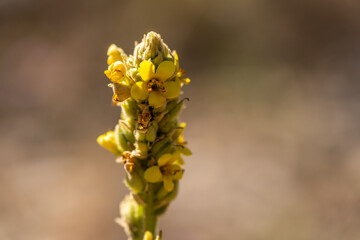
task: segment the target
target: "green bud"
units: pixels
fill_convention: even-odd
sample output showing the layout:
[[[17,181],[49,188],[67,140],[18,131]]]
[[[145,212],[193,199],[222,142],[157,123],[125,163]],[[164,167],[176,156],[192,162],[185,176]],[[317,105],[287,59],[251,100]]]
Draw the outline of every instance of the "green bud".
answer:
[[[169,203],[165,205],[163,205],[159,208],[155,210],[155,214],[158,216],[159,216],[165,213],[169,205]]]
[[[173,129],[177,127],[178,124],[176,118],[175,120],[169,121],[164,125],[165,126],[160,127],[160,132],[167,134],[168,133]]]
[[[129,142],[133,143],[135,142],[135,138],[133,132],[131,128],[131,126],[129,126],[127,122],[123,120],[120,120],[119,123],[120,129],[123,134]]]
[[[176,105],[177,105],[178,101],[179,98],[176,98],[172,100],[167,103],[166,110],[169,112],[173,110]]]
[[[130,172],[127,172],[126,180],[125,182],[128,188],[136,194],[142,193],[144,188],[144,183],[142,179],[139,175],[139,174],[134,170]]]
[[[136,142],[135,145],[136,152],[140,155],[144,156],[148,154],[148,147],[146,143],[144,142]]]
[[[128,99],[124,101],[121,103],[122,109],[122,119],[126,119],[130,118],[133,119],[137,119],[137,116],[138,108],[137,104],[135,100],[131,98],[128,98]]]
[[[176,118],[180,111],[183,105],[183,102],[185,101],[181,101],[170,111],[169,111],[159,123],[159,126],[160,128],[169,122],[174,121],[172,120],[176,119]]]
[[[172,153],[174,149],[174,147],[172,143],[170,142],[166,143],[163,147],[163,148],[159,149],[161,150],[159,151],[155,154],[155,158],[158,159],[164,154],[167,153]]]
[[[124,120],[128,126],[132,129],[135,129],[137,123],[137,119],[128,118]]]
[[[163,186],[161,186],[161,187],[156,194],[156,198],[159,202],[163,200],[164,200],[164,198],[170,194],[168,191],[167,192]]]
[[[129,150],[128,147],[127,141],[120,128],[119,124],[117,125],[116,125],[115,129],[114,133],[115,131],[115,137],[116,143],[118,146],[118,147],[122,152],[125,151]]]
[[[152,121],[151,124],[151,126],[153,126],[157,132],[158,128],[158,122],[156,121]]]
[[[166,108],[167,104],[164,104],[164,105],[158,108],[154,108],[152,111],[152,113],[156,115],[156,114],[160,114],[165,111],[166,111]]]
[[[136,141],[145,141],[146,135],[147,134],[143,132],[138,130],[135,130],[134,133]]]
[[[154,142],[157,136],[157,130],[153,125],[151,126],[150,126],[146,133],[146,140],[149,142]]]
[[[191,156],[192,155],[192,151],[186,147],[184,146],[181,150],[180,148],[181,153],[186,156]]]
[[[165,137],[165,138],[159,141],[155,142],[152,146],[151,151],[151,155],[154,156],[168,143],[169,143],[170,139],[169,137]]]
[[[126,232],[127,232],[128,236],[130,236],[134,239],[138,239],[141,237],[143,225],[143,215],[144,211],[143,206],[139,205],[131,196],[127,195],[124,200],[120,203],[120,212],[121,220],[119,223],[124,227]]]
[[[177,180],[175,180],[174,183],[174,187],[173,192],[172,190],[168,196],[169,201],[171,201],[175,199],[177,195],[178,191],[178,185],[179,185]]]

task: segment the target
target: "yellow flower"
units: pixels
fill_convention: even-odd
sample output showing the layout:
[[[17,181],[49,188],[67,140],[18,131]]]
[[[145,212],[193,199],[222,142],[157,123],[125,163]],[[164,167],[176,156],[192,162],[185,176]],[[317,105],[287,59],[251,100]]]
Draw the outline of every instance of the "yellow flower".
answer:
[[[182,83],[186,85],[190,83],[192,81],[188,78],[184,78],[185,74],[186,76],[186,72],[185,70],[180,68],[179,65],[179,60],[178,55],[176,51],[173,51],[173,54],[175,59],[176,75],[176,76],[181,82]]]
[[[186,126],[186,123],[184,122],[180,124],[179,127],[174,133],[172,137],[178,149],[183,155],[187,156],[191,156],[192,154],[191,150],[186,147],[187,142],[185,140],[183,134],[183,132]],[[178,164],[183,165],[184,163],[183,159],[180,157],[178,160]]]
[[[120,83],[122,82],[122,78],[123,78],[126,72],[126,70],[124,65],[121,61],[117,61],[109,65],[108,69],[104,71],[105,75],[113,82]]]
[[[181,87],[181,83],[179,79],[171,80],[169,79],[175,74],[175,64],[171,61],[165,61],[161,62],[155,72],[155,66],[152,62],[148,61],[142,61],[139,66],[138,71],[143,81],[138,82],[133,85],[131,91],[131,95],[135,100],[139,101],[143,101],[148,99],[149,105],[155,108],[161,107],[166,104],[166,99],[170,99],[175,98],[179,96]]]
[[[117,155],[121,154],[120,153],[116,144],[115,135],[113,131],[109,131],[104,134],[100,135],[97,139],[98,144],[105,148],[106,149],[112,152],[113,154]]]
[[[117,61],[121,61],[122,59],[121,54],[119,49],[115,44],[111,44],[109,48],[108,47],[107,56],[108,54],[107,64],[110,65],[115,62]]]
[[[179,165],[175,163],[179,158],[180,156],[180,152],[178,151],[173,152],[175,153],[167,153],[162,155],[157,161],[157,165],[153,166],[149,168],[145,171],[144,176],[145,180],[151,183],[163,182],[164,189],[168,192],[171,192],[174,188],[174,180],[178,180],[182,179],[183,171]]]

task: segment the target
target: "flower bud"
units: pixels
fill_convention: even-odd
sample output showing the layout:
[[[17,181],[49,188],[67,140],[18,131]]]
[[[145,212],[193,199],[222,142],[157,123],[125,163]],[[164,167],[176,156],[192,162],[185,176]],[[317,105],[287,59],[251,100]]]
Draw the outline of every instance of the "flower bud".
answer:
[[[134,133],[136,141],[145,141],[146,135],[147,134],[142,131],[136,130],[135,129]]]
[[[139,205],[131,196],[127,195],[124,200],[120,203],[120,212],[121,220],[122,218],[121,224],[125,229],[128,234],[134,239],[139,239],[142,233],[143,220],[143,216],[144,212],[143,206]]]
[[[122,107],[122,119],[126,119],[130,118],[133,119],[137,119],[138,106],[135,100],[131,98],[126,99],[128,100],[123,101],[121,105]]]
[[[127,122],[123,120],[120,120],[119,123],[120,129],[123,134],[127,140],[128,141],[132,143],[136,142],[135,141],[135,138],[133,132],[131,128]]]
[[[169,111],[159,123],[159,127],[161,128],[163,126],[168,122],[173,120],[177,117],[179,113],[182,108],[183,104],[184,101],[180,101],[176,106]]]
[[[148,147],[146,143],[144,142],[136,142],[135,145],[135,149],[137,153],[143,156],[147,155],[148,151]]]
[[[120,55],[120,54],[118,55],[112,55],[108,56],[107,63],[109,65],[110,65],[115,62],[117,61],[121,61],[122,59]]]
[[[160,150],[161,151],[159,151],[155,154],[155,158],[158,159],[163,155],[167,153],[169,153],[173,152],[174,148],[174,147],[171,142],[167,142]]]
[[[115,137],[116,143],[118,147],[122,152],[125,151],[129,150],[128,147],[127,140],[126,138],[121,131],[119,124],[117,125],[116,125],[114,133],[115,133]]]
[[[100,145],[111,152],[116,155],[120,155],[121,153],[118,148],[116,143],[115,136],[114,132],[113,131],[109,131],[104,134],[100,135],[97,139],[98,144]]]
[[[126,182],[125,182],[128,188],[136,194],[142,193],[144,188],[144,183],[142,179],[137,172],[137,171],[134,170],[130,172],[128,171],[127,170]]]
[[[159,131],[166,134],[170,132],[171,130],[176,128],[178,124],[176,118],[175,120],[169,121],[167,121],[167,123],[161,127],[160,128],[159,130],[161,130]]]
[[[144,235],[143,240],[153,240],[153,235],[150,231],[146,231]]]
[[[113,55],[120,54],[119,48],[114,44],[111,44],[108,49],[107,54],[108,56]]]
[[[151,128],[150,126],[146,133],[146,141],[150,142],[154,142],[157,136],[157,132],[156,128],[152,125]]]
[[[170,138],[166,137],[165,138],[159,141],[155,142],[152,146],[151,151],[151,155],[154,156],[162,149],[163,149],[166,144],[170,144]]]
[[[134,64],[137,65],[141,62],[145,60],[152,60],[155,64],[163,61],[166,59],[173,60],[173,58],[170,54],[169,55],[170,51],[168,47],[163,41],[160,36],[160,35],[154,32],[148,32],[150,33],[146,34],[142,40],[142,42],[137,45],[134,50]]]

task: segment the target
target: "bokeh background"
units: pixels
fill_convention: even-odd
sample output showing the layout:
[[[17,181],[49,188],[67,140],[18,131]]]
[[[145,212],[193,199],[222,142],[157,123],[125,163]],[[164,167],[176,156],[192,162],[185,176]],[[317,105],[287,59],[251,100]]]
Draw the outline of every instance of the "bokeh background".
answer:
[[[280,0],[164,1],[95,1],[0,0],[0,240],[105,240],[126,239],[122,229],[113,222],[118,215],[118,204],[127,191],[122,183],[124,173],[121,165],[115,164],[113,156],[96,144],[95,137],[114,126],[119,115],[119,109],[110,105],[112,93],[105,75],[107,47],[113,42],[131,54],[135,40],[141,41],[143,34],[153,30],[159,32],[170,48],[178,51],[182,67],[186,69],[193,82],[184,88],[184,96],[191,99],[180,119],[189,123],[185,133],[194,155],[186,159],[186,173],[181,183],[180,194],[160,222],[160,228],[164,230],[164,239],[185,240],[245,239],[250,240],[360,240],[360,43],[360,2],[356,0],[316,0],[292,1]]]

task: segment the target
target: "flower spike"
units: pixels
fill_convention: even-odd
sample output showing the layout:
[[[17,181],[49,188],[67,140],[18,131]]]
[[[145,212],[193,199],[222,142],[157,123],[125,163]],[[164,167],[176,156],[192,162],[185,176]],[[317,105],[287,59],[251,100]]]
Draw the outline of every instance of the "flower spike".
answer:
[[[183,134],[185,127],[185,123],[180,123],[177,118],[184,104],[184,100],[179,100],[182,87],[190,82],[190,79],[185,77],[185,70],[180,68],[178,55],[175,51],[171,52],[160,36],[154,32],[148,32],[140,43],[136,44],[133,55],[128,55],[113,43],[109,48],[107,52],[108,57],[107,62],[108,66],[104,73],[110,81],[108,86],[112,88],[113,92],[112,102],[117,106],[121,107],[121,117],[113,131],[109,131],[98,137],[97,142],[103,147],[117,156],[116,162],[123,165],[126,173],[125,184],[131,192],[120,204],[120,213],[121,217],[116,220],[125,230],[130,240],[145,240],[162,239],[162,232],[156,235],[156,224],[159,215],[165,212],[168,206],[177,194],[179,182],[182,178],[184,171],[181,167],[185,164],[182,155],[188,156],[192,153],[186,146]]]

